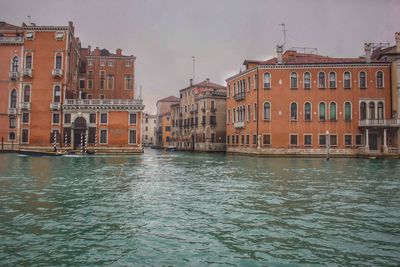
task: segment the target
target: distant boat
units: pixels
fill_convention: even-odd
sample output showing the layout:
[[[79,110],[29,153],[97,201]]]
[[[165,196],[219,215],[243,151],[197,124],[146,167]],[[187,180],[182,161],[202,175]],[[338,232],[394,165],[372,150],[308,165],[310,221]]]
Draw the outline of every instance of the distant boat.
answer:
[[[172,152],[177,151],[177,148],[174,146],[168,146],[166,149],[166,151],[171,151]]]

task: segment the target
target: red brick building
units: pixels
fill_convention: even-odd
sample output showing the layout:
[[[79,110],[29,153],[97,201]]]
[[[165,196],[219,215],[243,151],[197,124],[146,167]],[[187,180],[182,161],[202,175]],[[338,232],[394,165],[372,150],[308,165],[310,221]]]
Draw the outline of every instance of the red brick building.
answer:
[[[116,54],[112,54],[105,50],[98,50],[82,49],[79,39],[74,36],[74,25],[70,22],[67,26],[37,26],[33,24],[14,28],[18,37],[19,55],[13,55],[13,58],[18,57],[18,68],[11,67],[14,74],[7,79],[11,87],[16,88],[17,101],[6,105],[15,109],[15,114],[8,114],[10,122],[15,116],[15,142],[19,150],[53,150],[55,145],[58,149],[67,150],[95,150],[99,153],[106,152],[141,152],[140,137],[140,130],[141,114],[144,107],[141,100],[134,100],[134,56],[122,56],[122,52],[119,48]],[[8,53],[10,45],[0,46],[0,53]],[[4,75],[4,70],[1,70],[0,75]],[[9,135],[12,131],[8,129]]]
[[[380,154],[398,153],[400,120],[392,117],[392,108],[391,97],[392,91],[390,77],[391,63],[371,60],[371,45],[365,44],[366,56],[361,58],[335,58],[292,51],[284,51],[282,46],[277,46],[277,57],[264,61],[244,60],[245,70],[227,79],[228,90],[227,103],[227,152],[234,152],[273,155],[325,155],[327,143],[331,154],[355,156],[361,154]]]

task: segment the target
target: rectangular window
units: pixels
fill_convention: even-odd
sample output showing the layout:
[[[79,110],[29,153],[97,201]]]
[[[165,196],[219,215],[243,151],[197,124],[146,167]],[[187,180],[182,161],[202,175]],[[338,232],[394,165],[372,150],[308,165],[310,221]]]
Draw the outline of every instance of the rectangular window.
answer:
[[[81,89],[85,89],[85,80],[81,79],[79,81],[79,88]]]
[[[250,136],[248,135],[246,135],[246,145],[249,145],[250,140]]]
[[[324,134],[320,134],[319,137],[319,146],[325,147],[326,145],[326,135]]]
[[[65,114],[64,115],[64,123],[67,124],[71,123],[71,114],[67,114],[69,113]]]
[[[93,89],[93,80],[89,79],[91,80],[88,80],[88,89]]]
[[[60,114],[58,113],[53,113],[52,116],[52,124],[59,124],[60,122]]]
[[[100,116],[100,123],[103,124],[107,124],[108,122],[108,114],[106,113],[101,113]]]
[[[130,90],[134,89],[133,88],[133,79],[132,75],[125,75],[125,89]]]
[[[125,62],[125,66],[128,67],[132,66],[131,65],[131,60],[126,60]]]
[[[263,145],[266,146],[270,146],[271,144],[271,135],[269,134],[263,134]]]
[[[166,132],[170,132],[170,126],[165,126],[165,130]]]
[[[312,146],[312,135],[310,134],[305,134],[304,137],[304,146],[308,146],[306,147]]]
[[[337,135],[332,135],[331,133],[329,140],[330,138],[330,144],[328,145],[333,146],[337,146]]]
[[[25,57],[25,68],[28,69],[32,69],[32,54],[27,54]]]
[[[114,66],[114,61],[112,60],[108,60],[107,65],[108,63],[109,68],[110,67]]]
[[[257,135],[253,134],[252,143],[254,145],[258,144],[257,143]]]
[[[22,114],[22,123],[29,123],[30,118],[30,114],[25,112],[23,113]]]
[[[229,144],[230,144],[230,136],[226,136],[226,143]]]
[[[105,66],[106,65],[106,61],[104,60],[100,60],[100,66]]]
[[[14,117],[10,117],[9,120],[9,128],[15,128],[16,126],[16,118]]]
[[[363,136],[362,134],[356,134],[356,146],[362,146],[364,145]]]
[[[297,146],[298,144],[298,135],[296,134],[290,134],[290,145],[293,146]]]
[[[344,142],[345,146],[352,146],[352,135],[350,134],[345,134],[344,137]]]
[[[136,130],[130,130],[129,133],[129,143],[131,144],[135,144],[137,143],[136,136]]]
[[[28,143],[29,141],[29,130],[27,129],[22,129],[21,140],[22,143]]]
[[[107,141],[108,137],[108,131],[106,130],[100,130],[100,144],[107,144],[108,140]]]
[[[241,135],[241,145],[244,145],[244,135]]]
[[[100,84],[99,88],[100,90],[104,90],[105,88],[105,71],[101,70],[103,71],[100,71]]]
[[[16,136],[15,132],[9,132],[9,135],[8,140],[11,141],[15,141],[16,140]]]
[[[87,60],[88,66],[92,66],[93,64],[93,63],[92,59],[89,59]]]
[[[211,143],[215,143],[216,139],[215,141],[216,137],[215,139],[215,133],[211,133]]]
[[[107,78],[107,87],[109,90],[113,90],[114,88],[114,75],[108,75]]]
[[[135,113],[130,113],[129,116],[129,120],[130,124],[136,124],[137,118],[137,114]]]
[[[90,115],[89,122],[92,123],[96,123],[96,114],[92,113]]]

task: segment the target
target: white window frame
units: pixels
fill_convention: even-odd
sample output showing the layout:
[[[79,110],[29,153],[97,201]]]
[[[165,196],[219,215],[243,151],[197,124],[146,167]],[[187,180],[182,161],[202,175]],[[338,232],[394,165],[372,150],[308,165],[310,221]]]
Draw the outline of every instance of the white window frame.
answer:
[[[376,87],[377,89],[381,89],[385,87],[384,78],[384,72],[381,70],[377,70],[379,71],[376,71],[375,77],[376,83]],[[378,86],[378,73],[381,72],[382,74],[382,86]]]
[[[128,144],[131,145],[137,145],[138,143],[138,132],[136,128],[130,128],[128,132]],[[135,131],[136,132],[135,137],[135,143],[132,143],[130,139],[130,135],[131,131]]]
[[[312,87],[312,76],[311,72],[307,71],[303,73],[303,89],[310,90]],[[305,77],[307,73],[309,76],[309,87],[304,86],[306,85],[305,80],[306,80]]]
[[[353,134],[351,133],[344,133],[343,136],[343,143],[344,147],[353,147]],[[346,145],[346,136],[351,136],[351,143],[350,145]]]
[[[138,117],[139,117],[137,112],[130,112],[128,118],[128,124],[131,125],[137,125],[138,123]],[[131,123],[130,121],[130,117],[132,114],[136,114],[136,123]]]
[[[51,115],[52,113],[51,118],[51,125],[60,125],[61,121],[61,112],[52,112]],[[58,114],[58,121],[59,119],[58,123],[56,122],[54,122],[54,115],[57,114]]]
[[[109,116],[108,112],[100,112],[99,115],[99,124],[102,125],[108,125],[109,123]],[[107,122],[105,123],[104,124],[101,120],[102,114],[106,114]]]
[[[289,147],[299,147],[299,134],[297,133],[289,133]],[[292,143],[291,145],[291,136],[297,136],[297,144],[293,145]]]
[[[351,72],[346,70],[346,71],[343,72],[343,88],[346,89],[351,89],[352,87],[352,74]],[[349,87],[345,87],[345,80],[346,82],[345,75],[347,73],[349,73]]]
[[[21,130],[21,134],[20,139],[22,144],[29,144],[30,138],[30,130],[27,128],[22,128]],[[27,139],[28,139],[25,143],[23,140],[23,131],[27,130],[25,131],[27,131]]]
[[[99,144],[106,145],[109,143],[108,140],[109,142],[108,129],[100,128],[99,131]],[[106,132],[106,142],[101,142],[101,132],[104,131]]]
[[[303,146],[308,148],[313,146],[313,137],[312,133],[304,133],[303,136]],[[305,141],[305,137],[307,136],[311,136],[311,144],[306,144]]]

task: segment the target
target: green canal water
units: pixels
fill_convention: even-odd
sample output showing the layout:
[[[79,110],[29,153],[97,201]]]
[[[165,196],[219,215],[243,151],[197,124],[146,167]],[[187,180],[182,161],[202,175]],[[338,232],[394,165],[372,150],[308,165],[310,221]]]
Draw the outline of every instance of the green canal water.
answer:
[[[256,158],[244,156],[217,154],[195,154],[180,152],[171,153],[149,149],[142,155],[119,157],[31,157],[0,153],[0,266],[400,266],[400,160],[331,159],[328,163],[325,159],[296,159]]]

